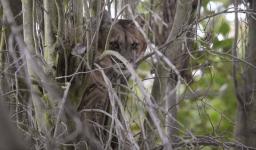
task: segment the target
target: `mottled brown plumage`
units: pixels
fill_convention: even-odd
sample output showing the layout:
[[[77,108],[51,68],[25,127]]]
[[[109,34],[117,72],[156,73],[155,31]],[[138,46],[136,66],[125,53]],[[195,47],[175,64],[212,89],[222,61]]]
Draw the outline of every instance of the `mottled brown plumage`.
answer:
[[[104,70],[104,72],[110,80],[114,86],[117,81],[119,74],[116,70],[112,68],[118,61],[109,56],[106,57],[99,61],[98,58],[105,48],[109,50],[113,50],[118,52],[130,62],[130,63],[135,64],[136,60],[141,57],[144,53],[146,48],[146,44],[145,40],[143,36],[132,21],[123,19],[119,20],[111,26],[111,21],[107,20],[107,22],[104,17],[99,32],[98,48],[96,51],[96,56],[97,64],[103,68],[108,68]],[[85,109],[99,109],[110,113],[109,100],[108,91],[101,72],[99,71],[93,71],[88,75],[87,86],[80,103],[77,111],[81,111]],[[108,131],[107,118],[103,113],[97,112],[93,112],[83,111],[82,115],[82,119],[86,120],[94,131],[96,137],[101,138],[105,137],[101,136],[107,133],[101,128],[106,128]],[[100,141],[104,141],[107,139],[100,139]]]

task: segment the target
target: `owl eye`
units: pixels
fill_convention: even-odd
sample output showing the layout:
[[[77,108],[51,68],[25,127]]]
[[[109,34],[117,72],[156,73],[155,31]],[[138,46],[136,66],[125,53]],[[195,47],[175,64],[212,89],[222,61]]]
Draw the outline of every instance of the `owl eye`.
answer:
[[[137,49],[138,45],[138,43],[134,42],[131,44],[131,48],[133,49]]]
[[[114,42],[110,42],[110,49],[115,50],[119,50],[120,48],[119,43],[115,41]]]

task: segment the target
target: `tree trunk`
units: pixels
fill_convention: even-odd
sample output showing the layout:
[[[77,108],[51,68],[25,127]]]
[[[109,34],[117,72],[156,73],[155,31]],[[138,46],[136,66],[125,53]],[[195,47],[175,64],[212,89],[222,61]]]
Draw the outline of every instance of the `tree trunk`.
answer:
[[[75,42],[78,43],[82,43],[83,41],[83,35],[85,32],[83,30],[83,12],[82,14],[83,10],[83,0],[79,0],[72,2],[74,3],[73,6],[74,4],[75,18],[74,16],[75,20],[74,23],[76,31],[75,29],[75,36],[76,34],[75,38],[76,38]]]
[[[156,23],[152,23],[154,30],[155,36],[155,43],[156,45],[160,45],[165,43],[172,28],[173,23],[176,10],[176,0],[163,0],[162,3],[161,7],[162,13],[163,14],[162,19],[169,26],[160,26]],[[167,86],[165,81],[163,81],[161,77],[164,77],[165,75],[169,76],[169,71],[164,71],[163,68],[162,63],[157,63],[156,77],[160,77],[154,80],[153,87],[151,93],[156,102],[159,104],[165,105],[164,99],[163,98],[166,93],[164,92],[159,92],[161,91]],[[146,122],[145,126],[146,130],[147,143],[145,143],[145,149],[148,149],[153,146],[156,146],[155,140],[156,136],[153,130],[151,129],[150,128],[148,124]],[[176,116],[176,108],[170,110],[172,111],[172,116]],[[162,118],[161,119],[162,125],[164,125],[165,121],[164,117]],[[154,8],[154,1],[151,1],[151,4],[154,10],[155,9],[157,8]],[[173,95],[171,96],[175,96],[175,92],[171,94]],[[170,87],[172,90],[173,85],[169,85],[172,87]],[[151,122],[150,118],[149,121]]]
[[[237,118],[235,134],[239,141],[248,146],[250,146],[256,148],[256,97],[255,99],[256,90],[255,92],[256,86],[256,70],[253,68],[249,66],[245,66],[244,68],[245,70],[243,75],[245,79],[245,84],[243,88],[239,94],[243,95],[238,103]],[[249,28],[248,35],[248,43],[247,48],[245,53],[246,57],[245,58],[246,62],[256,66],[256,22],[255,18],[256,16],[255,14],[248,14],[248,24]],[[250,7],[249,9],[256,11],[256,1],[252,0],[250,2]]]
[[[45,0],[43,1],[44,7],[44,43],[45,47],[44,52],[44,57],[46,61],[49,66],[45,68],[46,73],[49,74],[56,75],[54,68],[56,68],[57,64],[56,57],[57,53],[55,47],[56,49],[56,47],[55,43],[57,38],[57,41],[60,35],[57,34],[57,13],[56,8],[55,1],[51,0]]]
[[[35,111],[35,118],[38,130],[41,132],[45,133],[47,132],[46,123],[47,121],[43,119],[42,119],[46,112],[45,113],[45,108],[43,107],[43,103],[39,97],[43,95],[36,84],[32,82],[33,79],[34,81],[36,76],[32,69],[31,64],[32,63],[27,62],[27,72],[25,76],[27,80],[28,85],[30,90],[30,98],[32,101]],[[22,0],[23,21],[23,31],[24,41],[30,53],[34,55],[35,53],[34,44],[35,46],[33,35],[33,20],[32,15],[33,13],[32,8],[33,4],[33,0]],[[29,104],[24,104],[27,105]]]
[[[188,30],[189,20],[191,16],[192,8],[192,1],[182,0],[177,1],[176,12],[173,12],[174,4],[176,4],[176,1],[168,0],[164,2],[164,21],[169,23],[169,34],[166,34],[166,30],[161,34],[157,36],[164,37],[164,41],[155,41],[159,44],[167,43],[170,41],[172,41],[164,51],[164,55],[178,68],[176,69],[181,69],[183,63],[181,59],[183,59],[184,53],[186,53],[186,49],[182,49],[182,45],[184,42],[185,37]],[[176,109],[177,101],[176,90],[175,88],[177,84],[177,76],[174,72],[169,69],[165,69],[170,67],[161,62],[157,65],[156,77],[159,77],[154,80],[152,91],[152,95],[157,103],[164,107],[168,114],[161,119],[162,123],[166,129],[167,134],[169,137],[171,143],[174,139],[174,135],[176,131],[176,121],[177,107]],[[156,145],[154,137],[151,131],[146,127],[147,131],[146,131],[148,135],[146,136],[150,139],[148,143],[149,147],[152,147],[152,145]],[[181,35],[181,31],[185,31]],[[167,9],[167,7],[171,8],[173,9]]]

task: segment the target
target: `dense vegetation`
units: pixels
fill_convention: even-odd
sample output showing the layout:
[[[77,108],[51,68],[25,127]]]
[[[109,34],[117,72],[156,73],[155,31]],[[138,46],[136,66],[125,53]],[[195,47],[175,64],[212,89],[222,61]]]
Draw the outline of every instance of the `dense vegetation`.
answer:
[[[106,0],[1,0],[0,70],[0,150],[53,149],[160,149],[168,150],[177,149],[256,149],[256,113],[256,100],[255,96],[256,80],[256,20],[256,1],[250,0]],[[125,60],[126,56],[112,47],[108,47],[108,43],[114,35],[108,34],[117,28],[118,19],[127,19],[132,23],[122,25],[134,28],[143,35],[143,40],[137,41],[133,47],[139,46],[141,41],[145,41],[147,45],[146,53],[135,62]],[[90,93],[97,93],[91,97],[96,99],[102,94],[109,108],[105,110],[92,107],[84,109],[79,109],[84,97]],[[102,124],[94,120],[89,120],[87,115],[82,115],[91,112],[105,115],[110,119]],[[91,85],[95,86],[91,76],[96,76],[98,81],[103,84],[103,91],[91,91]],[[92,124],[96,124],[105,135],[93,133]],[[112,73],[108,74],[108,70],[120,70],[119,74]],[[135,33],[130,37],[137,37]],[[109,79],[113,76],[118,79]]]

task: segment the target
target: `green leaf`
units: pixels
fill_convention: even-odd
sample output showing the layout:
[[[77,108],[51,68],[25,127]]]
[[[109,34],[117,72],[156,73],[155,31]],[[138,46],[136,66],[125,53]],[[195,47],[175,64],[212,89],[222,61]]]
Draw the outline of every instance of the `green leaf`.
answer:
[[[225,36],[226,35],[230,32],[230,25],[226,22],[228,21],[222,21],[222,22],[219,27],[218,32]]]
[[[233,39],[231,38],[220,41],[216,38],[215,37],[213,44],[213,48],[218,48],[227,49],[231,49],[233,41]]]

